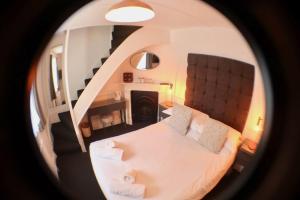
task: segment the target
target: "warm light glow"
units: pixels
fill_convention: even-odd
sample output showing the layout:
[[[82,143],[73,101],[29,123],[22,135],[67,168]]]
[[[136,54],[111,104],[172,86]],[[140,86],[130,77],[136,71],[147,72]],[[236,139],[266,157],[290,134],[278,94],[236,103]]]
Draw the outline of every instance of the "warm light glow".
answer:
[[[262,126],[263,128],[263,120],[260,116],[257,118],[257,122],[254,128],[254,131],[259,132],[263,130]]]
[[[184,81],[177,81],[175,88],[174,96],[176,97],[176,102],[179,99],[183,101],[184,103],[185,97],[186,86]]]
[[[122,22],[120,23],[129,22],[139,22],[148,20],[152,19],[155,15],[155,14],[152,8],[146,4],[142,2],[134,0],[125,0],[114,6],[109,10],[105,16],[106,20],[114,22]]]
[[[257,126],[253,126],[255,127],[253,128],[255,132],[260,133],[258,132],[262,131],[261,127],[260,127],[256,125]]]

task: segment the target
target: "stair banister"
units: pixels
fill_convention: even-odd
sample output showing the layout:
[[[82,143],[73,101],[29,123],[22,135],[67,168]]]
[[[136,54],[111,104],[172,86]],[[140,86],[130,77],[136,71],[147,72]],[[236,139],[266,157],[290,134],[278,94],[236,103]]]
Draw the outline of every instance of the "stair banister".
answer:
[[[66,103],[69,108],[72,121],[76,135],[82,151],[85,152],[86,152],[86,147],[85,147],[83,138],[78,126],[79,124],[76,120],[76,116],[75,116],[71,101],[72,101],[71,98],[68,79],[68,50],[69,44],[70,30],[66,30],[65,44],[64,53],[64,66],[62,69],[63,81],[64,89],[64,93],[66,96]]]

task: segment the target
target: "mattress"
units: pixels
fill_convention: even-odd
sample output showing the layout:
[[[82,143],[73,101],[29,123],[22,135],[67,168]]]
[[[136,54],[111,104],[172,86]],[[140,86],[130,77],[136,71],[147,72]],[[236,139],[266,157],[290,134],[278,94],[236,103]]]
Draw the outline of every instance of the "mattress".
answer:
[[[137,172],[136,183],[145,184],[146,190],[144,199],[155,200],[170,200],[201,199],[218,183],[232,164],[236,154],[237,148],[226,148],[226,143],[230,142],[228,139],[219,154],[212,153],[190,138],[177,133],[165,123],[162,121],[139,130],[115,137],[110,138],[117,142],[124,151],[123,157],[123,161],[117,161],[105,159],[97,156],[97,147],[103,145],[103,140],[97,141],[90,144],[90,155],[93,168],[96,178],[106,198],[110,200],[132,200],[132,198],[113,194],[109,189],[109,183],[114,179],[119,179],[124,172],[124,169],[132,168]]]

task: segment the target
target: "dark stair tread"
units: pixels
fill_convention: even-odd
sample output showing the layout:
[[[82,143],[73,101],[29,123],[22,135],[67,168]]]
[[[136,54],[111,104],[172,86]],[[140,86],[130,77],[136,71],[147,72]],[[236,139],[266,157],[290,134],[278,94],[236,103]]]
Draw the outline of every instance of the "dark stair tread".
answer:
[[[77,90],[77,93],[78,99],[82,93],[84,90],[85,89],[79,89],[81,90]]]
[[[69,129],[74,130],[73,124],[70,113],[68,110],[67,112],[63,112],[58,114],[60,120],[63,124],[69,128]]]
[[[116,39],[112,40],[112,48],[117,48],[119,45],[120,47],[120,45],[127,37],[123,39]]]
[[[114,28],[114,30],[112,34],[113,35],[113,39],[128,37],[131,34],[137,30],[141,28],[141,26],[123,26],[115,25]]]
[[[100,68],[93,68],[93,74],[95,75]]]
[[[110,54],[112,54],[114,52],[116,48],[112,48],[109,50]]]
[[[55,152],[58,156],[61,155],[68,153],[80,152],[81,150],[80,145],[78,143],[66,142],[62,140],[58,140],[60,141],[56,141],[54,146],[54,150]]]
[[[103,57],[105,58],[101,58],[102,66],[108,58],[109,57]]]
[[[73,108],[74,108],[77,102],[77,100],[72,100],[71,103]]]
[[[141,26],[137,26],[125,25],[114,25],[114,32],[115,30],[118,31],[134,31],[139,29],[140,27],[141,29]]]
[[[57,123],[52,124],[51,129],[52,134],[54,142],[61,140],[66,141],[77,142],[76,134],[74,130],[71,129],[67,126],[61,122]]]
[[[88,84],[91,80],[91,78],[87,78],[89,79],[85,79],[85,84],[87,87]]]

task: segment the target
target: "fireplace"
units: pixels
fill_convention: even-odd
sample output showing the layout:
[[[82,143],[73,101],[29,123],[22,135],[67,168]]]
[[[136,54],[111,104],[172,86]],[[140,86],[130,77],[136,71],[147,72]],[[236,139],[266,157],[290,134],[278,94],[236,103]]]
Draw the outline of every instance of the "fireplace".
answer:
[[[158,104],[158,92],[150,91],[140,91],[132,90],[131,93],[131,108],[132,120],[133,124],[136,123],[155,123],[157,122]]]

